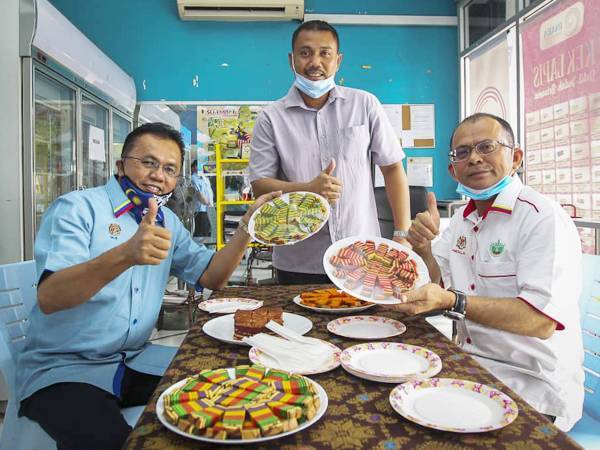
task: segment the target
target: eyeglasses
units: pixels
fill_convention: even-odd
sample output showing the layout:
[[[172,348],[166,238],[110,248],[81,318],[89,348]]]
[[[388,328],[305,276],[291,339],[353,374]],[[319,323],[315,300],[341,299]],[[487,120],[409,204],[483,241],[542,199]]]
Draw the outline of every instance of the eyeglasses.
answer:
[[[512,149],[515,148],[501,141],[495,140],[484,140],[472,146],[466,145],[460,146],[450,151],[449,154],[450,159],[452,163],[463,162],[469,159],[469,158],[474,148],[480,155],[485,155],[490,154],[498,150],[501,146]]]
[[[162,167],[162,170],[166,177],[171,178],[175,178],[179,177],[179,171],[176,166],[170,165],[162,165],[154,159],[150,158],[141,158],[130,156],[126,156],[121,159],[133,159],[139,161],[147,170],[151,171],[155,171]]]

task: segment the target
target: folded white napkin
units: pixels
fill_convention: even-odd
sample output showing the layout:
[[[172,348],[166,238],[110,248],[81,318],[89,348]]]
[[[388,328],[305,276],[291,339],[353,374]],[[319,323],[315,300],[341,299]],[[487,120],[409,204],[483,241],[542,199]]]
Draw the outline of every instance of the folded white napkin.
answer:
[[[317,370],[326,366],[332,360],[334,352],[332,348],[320,340],[312,339],[310,343],[303,343],[295,342],[263,333],[260,333],[250,337],[244,338],[243,341],[258,349],[268,357],[273,363],[272,367],[294,372],[301,372]]]
[[[233,313],[237,310],[252,310],[262,306],[262,302],[260,302],[260,305],[254,304],[235,303],[229,302],[223,302],[221,303],[215,303],[207,305],[203,305],[203,307],[207,312],[212,313]]]

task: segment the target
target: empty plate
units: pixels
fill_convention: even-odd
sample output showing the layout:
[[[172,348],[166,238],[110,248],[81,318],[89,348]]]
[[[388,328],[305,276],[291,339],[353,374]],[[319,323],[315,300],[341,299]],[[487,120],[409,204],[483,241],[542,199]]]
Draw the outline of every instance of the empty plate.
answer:
[[[445,431],[464,433],[471,433],[484,432],[499,429],[513,422],[518,415],[518,406],[511,398],[502,392],[489,386],[466,380],[443,378],[432,378],[427,380],[406,382],[392,390],[390,397],[391,406],[402,416],[414,422],[427,427]]]
[[[331,321],[327,324],[327,328],[330,332],[338,335],[344,337],[356,339],[380,339],[387,338],[399,335],[406,331],[406,326],[402,323],[396,320],[385,317],[373,316],[351,316],[344,317]]]
[[[252,310],[257,309],[263,305],[263,302],[258,300],[246,298],[220,298],[207,300],[199,303],[198,306],[199,309],[209,313],[233,313],[237,310],[241,309],[246,310]]]
[[[353,375],[370,380],[389,383],[398,383],[410,380],[420,380],[436,375],[442,369],[442,362],[439,356],[433,352],[422,347],[402,343],[384,342],[378,342],[354,345],[342,351],[341,360],[343,368]]]

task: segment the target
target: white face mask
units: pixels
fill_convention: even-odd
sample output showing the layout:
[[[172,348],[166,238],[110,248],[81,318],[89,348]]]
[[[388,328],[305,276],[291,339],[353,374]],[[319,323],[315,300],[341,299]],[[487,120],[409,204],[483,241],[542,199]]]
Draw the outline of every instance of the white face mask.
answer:
[[[326,94],[335,87],[335,82],[334,78],[335,74],[324,80],[319,80],[313,81],[302,76],[296,72],[292,56],[292,66],[295,76],[294,85],[300,90],[312,98],[319,98]]]

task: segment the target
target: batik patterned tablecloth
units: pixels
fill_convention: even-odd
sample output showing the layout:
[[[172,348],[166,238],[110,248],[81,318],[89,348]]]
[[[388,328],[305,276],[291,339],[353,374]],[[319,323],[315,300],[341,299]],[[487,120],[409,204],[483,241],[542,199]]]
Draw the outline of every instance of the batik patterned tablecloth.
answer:
[[[407,332],[387,341],[402,342],[425,347],[437,353],[443,361],[443,367],[438,376],[471,380],[495,387],[512,397],[518,403],[519,417],[510,425],[500,430],[484,433],[462,434],[438,431],[420,426],[405,419],[393,410],[388,399],[394,385],[368,381],[354,377],[340,367],[327,373],[310,376],[326,390],[329,400],[329,406],[323,418],[309,428],[287,437],[259,444],[242,446],[247,449],[373,449],[392,450],[397,449],[452,450],[477,448],[515,450],[558,449],[562,450],[580,447],[475,361],[422,319],[406,320]],[[186,337],[176,357],[170,366],[124,447],[131,449],[242,448],[238,446],[210,444],[182,437],[164,428],[156,416],[156,402],[161,392],[174,383],[203,369],[229,367],[249,363],[248,355],[249,347],[223,343],[204,334],[201,329],[204,322],[216,316],[201,312],[199,318]],[[214,293],[212,297],[246,297],[264,301],[264,305],[280,305],[288,312],[304,315],[313,321],[313,328],[307,335],[327,340],[342,348],[362,342],[334,336],[327,331],[326,324],[337,316],[312,312],[294,304],[292,298],[304,291],[331,286],[308,286],[282,286],[230,288]],[[396,314],[386,311],[379,305],[364,313],[399,318]]]

